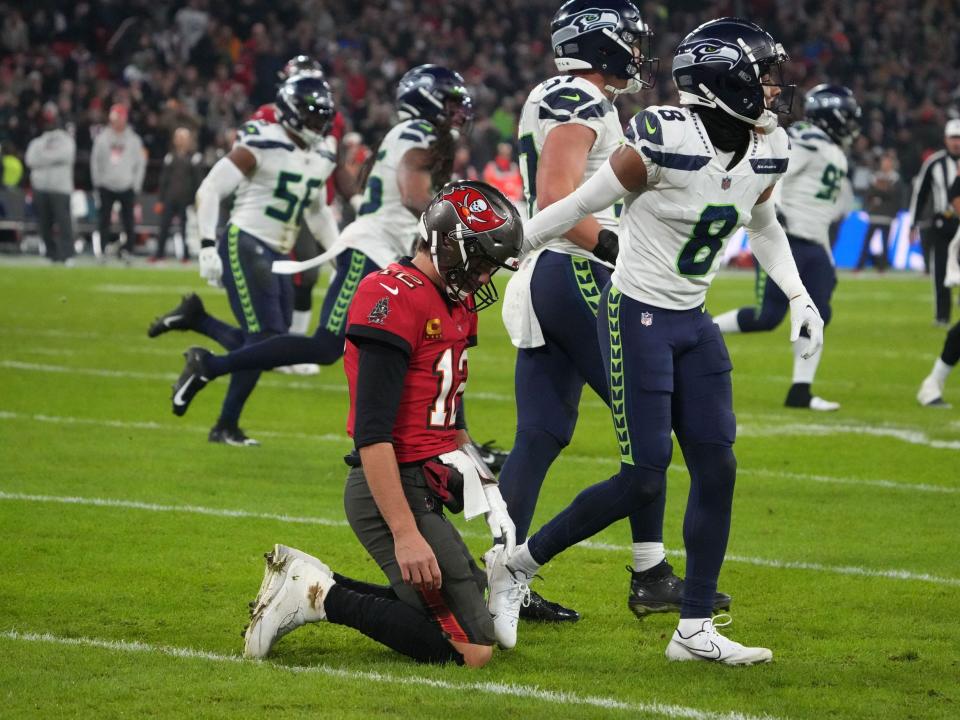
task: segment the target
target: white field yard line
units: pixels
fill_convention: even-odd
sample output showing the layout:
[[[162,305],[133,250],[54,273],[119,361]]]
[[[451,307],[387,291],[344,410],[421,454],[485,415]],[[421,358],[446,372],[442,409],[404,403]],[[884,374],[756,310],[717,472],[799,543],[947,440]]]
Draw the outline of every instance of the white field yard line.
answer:
[[[228,518],[262,519],[295,524],[307,524],[334,527],[345,527],[349,524],[344,520],[336,520],[317,517],[301,517],[288,515],[213,508],[191,505],[168,505],[121,499],[71,496],[57,496],[19,493],[10,493],[0,490],[0,500],[4,500],[89,506],[130,509],[157,512],[185,513]]]
[[[924,431],[911,428],[872,425],[864,423],[785,423],[780,425],[741,423],[738,427],[738,435],[743,437],[788,436],[821,436],[835,434],[849,434],[890,438],[913,444],[939,449],[960,450],[960,440],[933,440]],[[0,367],[18,370],[127,379],[170,381],[176,377],[171,373],[156,373],[31,363],[13,360],[2,360]],[[264,380],[261,384],[272,387],[329,391],[347,393],[346,383],[326,384],[281,380]],[[487,392],[470,392],[470,398],[515,403],[515,395]]]
[[[232,518],[262,519],[297,524],[309,524],[336,527],[347,526],[347,521],[316,517],[299,517],[241,510],[212,508],[190,505],[167,505],[120,499],[108,498],[30,494],[0,490],[0,501],[48,503],[138,510],[152,512],[173,512]],[[727,554],[724,561],[781,569],[789,569],[903,580],[920,581],[943,585],[960,587],[960,578],[943,577],[897,569],[874,569],[855,566],[831,566],[818,563],[789,561]],[[595,551],[623,553],[629,555],[631,547],[585,540],[577,545],[582,548]],[[490,537],[484,532],[460,531],[465,537],[476,538]],[[684,557],[685,551],[668,549],[667,554]]]
[[[859,486],[897,490],[949,494],[960,494],[960,488],[918,483],[905,483],[880,479],[858,479],[838,476],[815,475],[762,469],[738,468],[738,475],[755,475],[774,478],[828,484]],[[161,423],[150,421],[130,421],[21,413],[0,410],[0,420],[31,421],[56,424],[71,424],[128,429],[205,433],[209,430],[204,426],[175,423]],[[256,434],[265,437],[304,440],[325,443],[349,443],[348,436],[333,433],[315,434],[279,431],[260,430]],[[566,461],[589,464],[595,467],[603,465],[609,458],[571,454],[561,455],[561,461]],[[669,471],[687,474],[687,469],[681,465],[671,465]],[[616,467],[614,461],[610,461],[609,472],[614,472]]]
[[[31,421],[56,424],[70,424],[127,429],[209,433],[209,427],[174,423],[161,423],[150,421],[129,421],[61,416],[53,416],[42,414],[27,414],[0,410],[0,421],[5,420]],[[349,438],[343,434],[316,434],[276,431],[259,431],[255,434],[265,437],[271,437],[313,441],[325,443],[341,443],[345,445],[349,444]]]
[[[423,687],[460,693],[511,697],[569,706],[582,706],[622,711],[636,715],[641,714],[693,720],[777,720],[769,715],[754,715],[737,712],[730,713],[709,711],[654,701],[642,702],[625,701],[610,697],[583,695],[571,692],[550,690],[535,686],[497,682],[456,682],[415,675],[400,675],[319,665],[315,666],[291,666],[261,661],[246,660],[237,655],[229,655],[190,648],[156,645],[140,642],[120,641],[91,638],[68,638],[50,634],[9,630],[0,632],[0,637],[7,640],[101,649],[116,652],[161,655],[182,659],[246,665],[297,674],[312,674],[353,681],[363,681],[389,685]]]
[[[881,479],[862,479],[850,477],[800,473],[759,468],[737,467],[737,476],[757,476],[796,481],[900,490],[910,492],[925,492],[945,494],[960,494],[960,487],[954,487],[921,483],[912,483]],[[617,461],[609,457],[572,454],[561,454],[558,462],[570,461],[576,463],[589,464],[599,469],[593,479],[599,481],[605,473],[616,473]],[[688,470],[685,466],[673,464],[668,469],[672,472],[688,475]]]
[[[8,367],[14,370],[31,370],[39,372],[72,373],[79,375],[96,375],[106,377],[127,378],[153,380],[169,380],[174,375],[165,373],[142,373],[126,370],[107,370],[100,368],[73,367],[58,365],[44,365],[13,360],[0,361],[0,367]],[[470,399],[491,400],[497,402],[516,402],[516,396],[506,393],[470,391]],[[789,384],[790,378],[785,375],[750,375],[750,381],[777,384]],[[580,407],[599,408],[607,407],[599,398],[589,396],[580,402]],[[346,384],[338,385],[322,385],[314,383],[308,386],[314,389],[341,392],[347,392]],[[897,383],[887,382],[885,387],[911,393],[916,390],[915,384]],[[827,386],[846,387],[857,387],[857,382],[842,380],[824,380],[820,383]],[[145,349],[135,350],[129,348],[117,350],[121,352],[151,355],[155,354]],[[163,354],[176,358],[178,352],[174,350],[171,354],[164,350]],[[142,340],[141,336],[137,335],[137,340]]]

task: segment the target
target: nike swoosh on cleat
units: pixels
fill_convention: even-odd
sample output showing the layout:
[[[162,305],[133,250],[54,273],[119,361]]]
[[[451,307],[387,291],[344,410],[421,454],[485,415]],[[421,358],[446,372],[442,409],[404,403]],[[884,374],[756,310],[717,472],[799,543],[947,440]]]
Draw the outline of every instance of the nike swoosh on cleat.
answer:
[[[698,649],[682,643],[683,647],[689,651],[703,658],[713,660],[719,660],[722,654],[721,648],[711,641],[712,650],[708,651]],[[714,650],[716,654],[714,655]]]
[[[175,315],[173,316],[169,316],[164,318],[162,322],[163,325],[168,328],[171,328],[171,323],[176,322],[182,319],[184,315]]]
[[[192,374],[185,383],[180,388],[173,397],[173,404],[178,407],[182,407],[187,404],[182,397],[193,382],[196,376]]]
[[[382,283],[379,283],[382,287],[393,295],[398,295],[400,289],[392,287],[386,285]]]

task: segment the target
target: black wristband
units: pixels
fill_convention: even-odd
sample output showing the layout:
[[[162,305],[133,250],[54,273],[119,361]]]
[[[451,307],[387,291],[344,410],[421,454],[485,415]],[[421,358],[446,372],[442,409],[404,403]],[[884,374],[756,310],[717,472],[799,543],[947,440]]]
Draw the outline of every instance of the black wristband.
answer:
[[[600,260],[613,264],[616,260],[618,255],[619,249],[618,237],[616,233],[606,229],[602,229],[598,234],[598,239],[597,244],[592,252]]]
[[[203,248],[212,247],[216,247],[216,241],[212,239],[202,239],[200,242],[200,247]]]

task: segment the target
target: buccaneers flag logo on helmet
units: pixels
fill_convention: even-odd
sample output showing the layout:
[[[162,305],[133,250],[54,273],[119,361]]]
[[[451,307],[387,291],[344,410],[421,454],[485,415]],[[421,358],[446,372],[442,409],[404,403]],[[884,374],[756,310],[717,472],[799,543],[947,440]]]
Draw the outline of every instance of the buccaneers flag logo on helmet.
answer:
[[[457,187],[452,190],[443,194],[442,199],[449,202],[456,208],[459,218],[469,229],[475,232],[485,232],[499,227],[505,223],[508,218],[498,215],[484,195],[476,189],[471,187]]]

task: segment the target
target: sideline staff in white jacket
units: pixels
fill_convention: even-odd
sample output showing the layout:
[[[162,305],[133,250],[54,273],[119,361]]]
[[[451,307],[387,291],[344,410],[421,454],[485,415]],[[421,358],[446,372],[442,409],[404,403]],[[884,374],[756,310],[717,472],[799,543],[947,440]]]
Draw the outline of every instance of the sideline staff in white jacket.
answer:
[[[53,262],[64,263],[74,256],[72,219],[70,209],[70,196],[74,189],[73,169],[76,153],[75,141],[69,133],[60,126],[58,109],[54,103],[46,103],[42,115],[45,131],[28,144],[24,161],[31,171],[30,179],[33,192],[33,203],[47,256]]]

